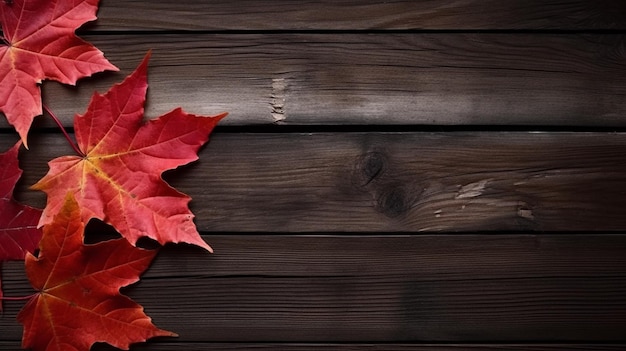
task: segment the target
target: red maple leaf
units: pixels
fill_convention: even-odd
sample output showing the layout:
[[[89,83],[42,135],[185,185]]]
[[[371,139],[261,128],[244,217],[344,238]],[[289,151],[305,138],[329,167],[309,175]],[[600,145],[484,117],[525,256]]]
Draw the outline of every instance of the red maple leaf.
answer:
[[[75,36],[74,31],[85,23],[96,19],[98,0],[13,0],[0,2],[0,16],[4,45],[0,45],[0,111],[5,113],[9,123],[13,125],[26,146],[26,137],[34,117],[42,114],[41,95],[39,85],[43,79],[51,79],[66,84],[75,84],[78,79],[106,70],[117,70],[97,48]]]
[[[22,260],[27,252],[32,252],[36,249],[41,236],[41,230],[36,227],[42,214],[41,210],[17,203],[13,197],[13,192],[16,184],[23,171],[18,166],[18,151],[22,143],[19,142],[5,153],[0,154],[0,263],[9,260]],[[0,284],[0,298],[2,298],[2,290]]]
[[[110,224],[134,245],[141,237],[149,237],[163,244],[170,242],[184,242],[200,246],[210,251],[210,247],[201,239],[193,221],[193,215],[187,207],[190,197],[179,192],[163,181],[160,173],[198,159],[197,152],[217,123],[226,113],[209,118],[187,114],[179,108],[145,124],[142,123],[147,85],[147,67],[150,54],[148,54],[138,68],[121,83],[113,87],[104,95],[94,94],[85,115],[76,116],[74,125],[78,146],[85,156],[65,156],[53,160],[49,163],[50,171],[32,188],[45,191],[48,196],[47,204],[39,225],[48,224],[61,207],[66,193],[73,193],[80,206],[83,221],[87,222],[91,218],[98,218]]]
[[[156,336],[176,336],[176,334],[155,327],[140,305],[120,293],[119,288],[138,282],[140,274],[151,264],[157,250],[145,250],[134,247],[123,239],[110,240],[93,245],[83,245],[84,229],[79,206],[69,193],[60,211],[55,217],[52,223],[44,227],[38,255],[27,254],[25,265],[30,284],[38,291],[28,302],[18,315],[18,319],[24,326],[22,347],[45,351],[89,350],[95,342],[104,342],[121,349],[127,349],[131,343],[140,342]]]

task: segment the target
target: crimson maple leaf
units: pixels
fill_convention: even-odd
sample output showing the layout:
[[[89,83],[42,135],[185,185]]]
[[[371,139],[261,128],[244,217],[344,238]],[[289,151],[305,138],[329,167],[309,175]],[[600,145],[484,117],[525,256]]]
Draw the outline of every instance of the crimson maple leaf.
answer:
[[[41,230],[36,227],[43,211],[24,205],[18,204],[13,198],[13,190],[23,171],[18,166],[18,151],[22,142],[18,142],[10,149],[7,152],[0,154],[0,263],[9,260],[22,260],[27,252],[32,252],[36,249],[41,236]],[[0,298],[2,298],[2,290],[0,285]]]
[[[145,124],[142,123],[147,84],[147,67],[150,54],[148,54],[138,68],[121,83],[113,87],[104,95],[94,94],[85,114],[76,116],[74,124],[78,146],[85,156],[64,156],[49,162],[50,170],[33,188],[45,191],[49,198],[39,225],[49,224],[53,216],[61,208],[65,194],[71,191],[80,205],[83,221],[87,222],[91,218],[98,218],[110,224],[134,245],[141,237],[149,237],[163,244],[170,242],[184,242],[200,246],[210,251],[210,247],[201,239],[193,221],[193,215],[188,208],[190,197],[179,192],[163,181],[160,173],[198,159],[197,152],[219,120],[227,114],[210,117],[201,117],[185,113],[179,108]]]
[[[90,245],[83,244],[85,226],[81,219],[80,208],[69,193],[61,209],[52,222],[44,227],[37,257],[29,253],[26,257],[25,267],[31,285],[38,291],[18,314],[18,319],[24,326],[22,347],[45,351],[89,350],[95,342],[105,342],[115,347],[127,350],[131,343],[140,342],[156,336],[176,336],[176,334],[155,327],[140,305],[119,293],[119,289],[139,280],[139,275],[151,264],[157,250],[146,250],[134,247],[124,239],[117,239]]]
[[[118,70],[104,56],[102,52],[90,44],[75,36],[74,30],[85,23],[96,19],[98,0],[13,0],[0,2],[0,16],[4,45],[0,45],[0,109],[15,128],[26,146],[26,137],[34,117],[42,114],[41,95],[39,85],[43,79],[51,79],[66,84],[75,84],[78,79],[106,70]]]

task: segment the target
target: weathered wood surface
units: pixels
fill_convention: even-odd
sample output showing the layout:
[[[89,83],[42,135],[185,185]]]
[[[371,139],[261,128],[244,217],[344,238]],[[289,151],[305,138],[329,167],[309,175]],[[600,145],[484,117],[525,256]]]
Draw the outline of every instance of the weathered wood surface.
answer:
[[[102,92],[129,73],[152,48],[147,116],[152,118],[179,106],[195,114],[231,113],[195,164],[165,175],[174,186],[193,197],[192,206],[199,228],[217,252],[213,256],[186,246],[166,246],[141,283],[124,291],[144,305],[158,326],[180,333],[179,339],[159,339],[133,350],[448,350],[626,350],[626,217],[623,210],[626,193],[626,134],[606,132],[626,128],[626,2],[609,0],[298,1],[102,0],[98,21],[81,29],[81,36],[97,45],[121,70],[81,81],[76,89],[45,81],[44,100],[68,127],[74,114],[83,112],[94,89]],[[26,189],[47,171],[46,160],[72,152],[49,119],[38,118],[30,140],[31,151],[20,153],[25,174],[16,195],[22,201],[43,207],[45,197]],[[13,319],[22,304],[8,301],[0,318],[0,350],[18,350],[21,328]],[[4,291],[12,297],[30,292],[19,262],[3,267]],[[5,120],[0,120],[0,150],[6,150],[17,139]],[[111,350],[99,344],[93,350]]]
[[[625,344],[602,345],[598,344],[527,344],[521,345],[499,344],[480,345],[472,344],[459,344],[453,345],[431,344],[420,345],[410,344],[299,344],[279,344],[275,343],[259,344],[230,344],[208,343],[190,343],[184,345],[186,351],[231,351],[248,350],[315,351],[328,350],[351,351],[360,351],[364,350],[371,351],[461,351],[465,350],[474,351],[573,351],[579,350],[590,351],[604,351],[623,350],[626,346]],[[136,351],[169,351],[177,349],[181,345],[170,343],[153,344],[136,347]],[[99,348],[95,350],[112,350],[109,348]],[[2,344],[0,344],[0,350],[2,350]]]
[[[353,344],[343,343],[339,344],[323,343],[294,344],[289,343],[184,343],[184,351],[239,351],[248,350],[265,351],[269,350],[294,351],[319,351],[323,350],[354,351],[460,351],[468,350],[473,351],[577,351],[607,351],[624,350],[626,344],[454,344],[450,345],[444,344],[380,344]],[[137,345],[131,349],[135,351],[166,351],[179,350],[182,345],[178,343],[160,342]],[[15,351],[19,345],[14,342],[0,342],[0,351]],[[96,351],[110,351],[115,349],[104,344],[99,344],[91,350]]]
[[[83,113],[94,90],[103,92],[133,70],[148,50],[154,50],[149,72],[150,85],[147,115],[153,118],[181,105],[192,113],[208,115],[227,111],[231,114],[222,125],[360,125],[365,124],[460,125],[612,126],[626,127],[626,61],[625,36],[621,34],[449,34],[257,34],[185,34],[144,36],[134,35],[88,36],[122,71],[118,73],[106,73],[79,82],[77,89],[52,82],[44,84],[44,100],[68,127],[75,113]],[[55,127],[49,119],[36,118],[36,124],[45,127]],[[3,118],[0,127],[8,125]]]
[[[98,23],[92,27],[99,30],[303,30],[425,29],[438,30],[444,29],[463,30],[487,29],[626,29],[626,5],[620,0],[457,0],[383,1],[368,0],[362,1],[348,0],[318,1],[277,0],[269,1],[241,0],[236,2],[225,0],[212,1],[196,0],[163,1],[121,0],[102,0]]]
[[[292,232],[325,231],[453,231],[492,230],[540,230],[547,231],[621,230],[626,227],[626,217],[623,212],[626,166],[626,134],[588,133],[468,132],[433,133],[217,133],[200,155],[202,160],[168,177],[176,188],[194,197],[191,206],[200,229],[205,231]],[[33,137],[31,151],[21,153],[25,174],[19,193],[20,199],[41,207],[46,203],[42,192],[27,191],[27,186],[34,183],[47,172],[47,161],[54,155],[73,154],[64,139],[55,134]],[[7,149],[14,141],[0,141],[0,148]]]
[[[189,247],[169,246],[164,249],[139,284],[125,291],[143,305],[159,326],[176,330],[185,342],[275,342],[278,335],[283,342],[301,342],[324,343],[361,341],[381,343],[418,341],[459,343],[498,340],[502,342],[623,342],[626,331],[626,254],[626,235],[510,235],[406,235],[336,236],[214,235],[204,237],[217,249],[214,255]],[[11,263],[3,270],[7,296],[23,295],[30,291],[19,263]],[[5,340],[19,340],[22,330],[7,318],[1,318],[0,324]],[[14,316],[21,303],[6,302],[5,316]]]

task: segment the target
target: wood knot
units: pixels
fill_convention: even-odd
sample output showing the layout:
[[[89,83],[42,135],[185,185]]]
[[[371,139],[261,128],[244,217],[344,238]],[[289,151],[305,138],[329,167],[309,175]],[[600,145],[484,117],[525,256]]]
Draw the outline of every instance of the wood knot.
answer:
[[[377,209],[387,216],[392,218],[397,217],[409,211],[418,198],[417,194],[401,184],[387,186],[379,192],[377,200]]]
[[[354,179],[357,186],[364,187],[368,185],[377,178],[379,178],[384,172],[387,166],[387,157],[383,153],[374,151],[372,152],[368,152],[360,157],[358,159],[356,163],[355,175]]]

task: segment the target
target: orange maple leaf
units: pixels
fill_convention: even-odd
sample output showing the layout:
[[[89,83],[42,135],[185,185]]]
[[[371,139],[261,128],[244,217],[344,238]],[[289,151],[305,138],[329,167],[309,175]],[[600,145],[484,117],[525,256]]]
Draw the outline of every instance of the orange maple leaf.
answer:
[[[127,350],[131,343],[141,342],[156,336],[176,336],[176,334],[155,327],[140,305],[120,293],[118,289],[139,281],[139,276],[150,264],[156,254],[156,250],[145,250],[134,247],[123,239],[110,240],[93,245],[83,245],[84,229],[79,206],[69,193],[61,209],[51,224],[45,226],[38,256],[27,254],[25,266],[30,283],[38,291],[18,314],[18,319],[24,326],[22,347],[38,351],[88,351],[95,342],[105,342],[115,347]]]
[[[74,31],[85,23],[96,19],[98,0],[76,0],[72,1],[54,0],[14,0],[0,2],[0,16],[4,45],[0,44],[0,111],[5,114],[10,124],[14,126],[26,146],[26,138],[34,117],[42,114],[41,95],[39,85],[43,79],[51,79],[66,84],[75,84],[78,79],[106,70],[118,70],[104,56],[102,52],[90,44],[75,36]]]
[[[147,67],[150,54],[148,54],[138,68],[121,83],[112,87],[105,95],[95,94],[84,116],[76,116],[74,125],[78,146],[85,156],[63,156],[49,162],[50,171],[32,188],[45,191],[49,198],[39,225],[50,223],[52,216],[60,210],[66,193],[73,193],[80,206],[82,219],[86,222],[91,218],[98,218],[110,224],[134,245],[142,237],[149,237],[163,244],[170,242],[182,242],[197,245],[211,251],[210,247],[200,237],[193,220],[193,215],[188,208],[189,197],[169,186],[161,177],[161,173],[198,159],[197,152],[217,123],[226,113],[209,118],[187,114],[179,108],[145,124],[142,123],[147,85]]]

